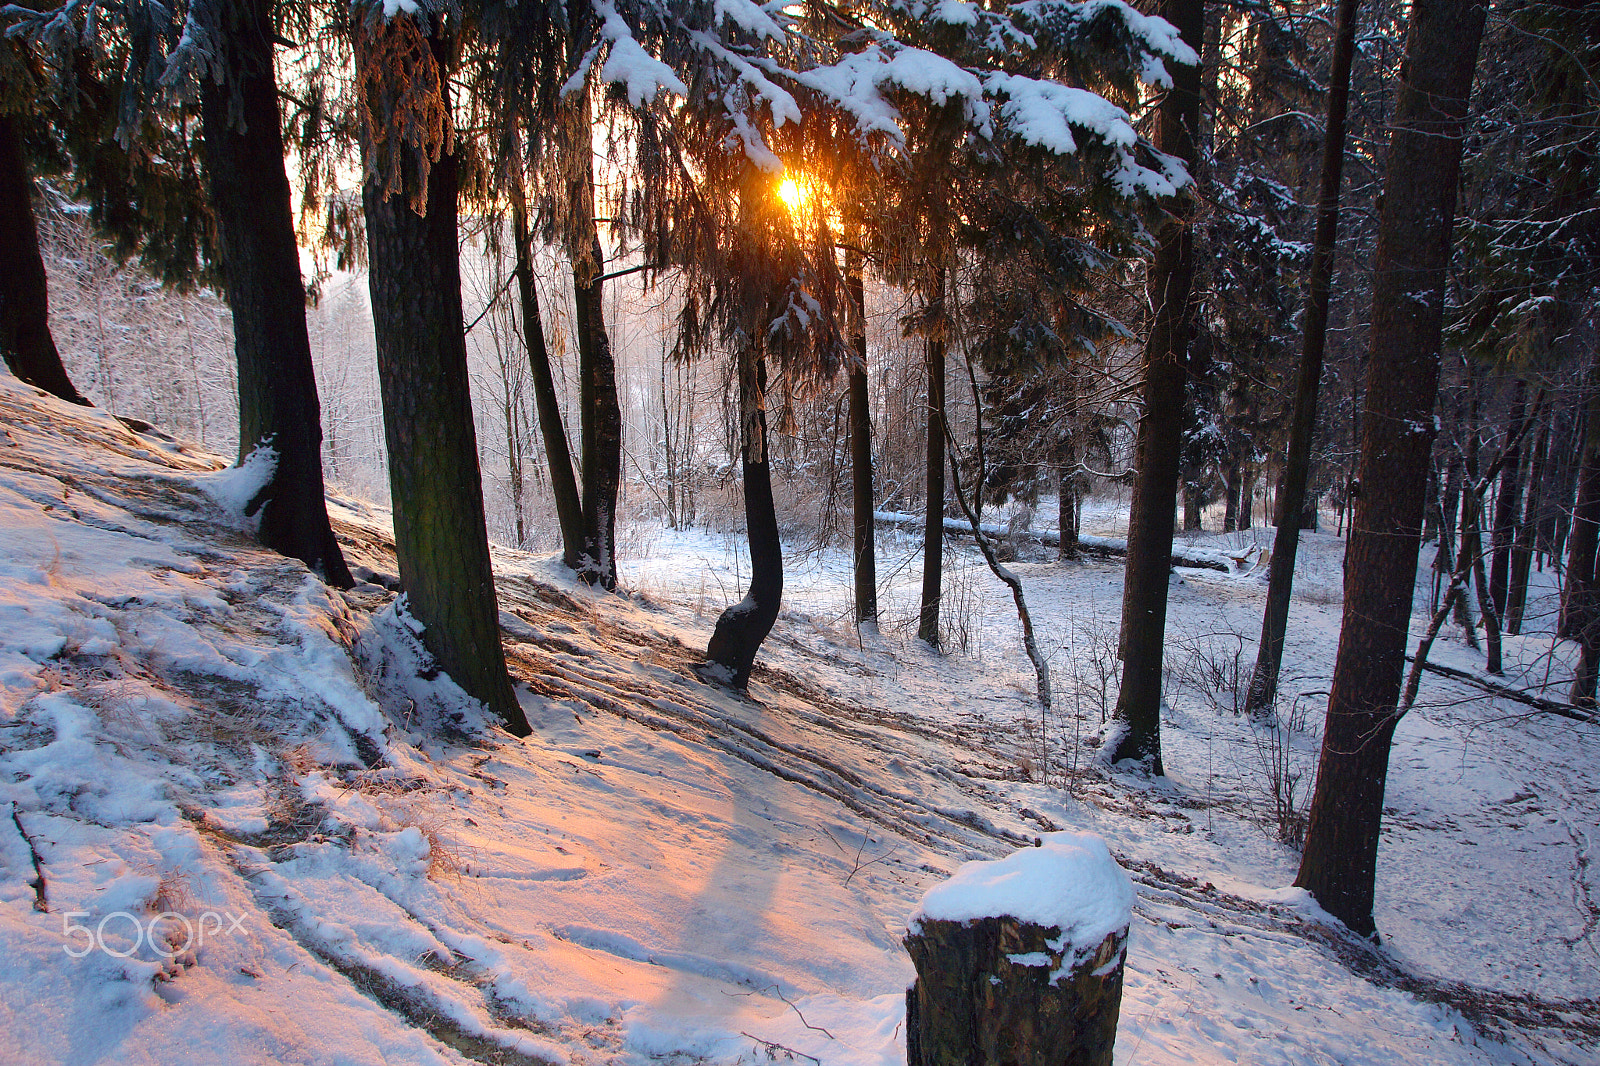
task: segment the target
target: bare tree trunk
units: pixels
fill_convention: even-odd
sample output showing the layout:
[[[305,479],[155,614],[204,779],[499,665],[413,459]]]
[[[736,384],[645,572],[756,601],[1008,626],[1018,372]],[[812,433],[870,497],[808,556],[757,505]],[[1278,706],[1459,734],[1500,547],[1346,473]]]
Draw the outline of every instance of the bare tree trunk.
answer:
[[[513,225],[516,250],[516,267],[523,336],[528,354],[536,409],[562,541],[564,565],[575,571],[580,570],[584,540],[583,512],[548,352],[532,265],[532,238],[520,181],[513,194]]]
[[[849,431],[852,474],[852,499],[855,617],[858,624],[877,621],[878,613],[876,587],[873,461],[867,363],[867,343],[863,269],[861,253],[852,250],[847,253],[847,284],[859,330],[852,338],[854,363],[849,370]]]
[[[740,356],[739,381],[741,460],[746,518],[751,560],[751,584],[744,599],[722,611],[706,652],[707,663],[701,674],[711,680],[739,690],[746,690],[758,650],[771,630],[779,613],[783,588],[783,562],[773,494],[764,397],[766,378],[764,360],[753,350]]]
[[[1171,219],[1158,236],[1158,245],[1148,278],[1154,313],[1144,355],[1144,411],[1139,424],[1138,467],[1133,508],[1130,512],[1123,606],[1122,650],[1124,669],[1115,712],[1116,730],[1104,755],[1111,762],[1133,760],[1144,763],[1153,775],[1163,775],[1160,735],[1161,680],[1175,503],[1179,482],[1188,349],[1192,330],[1190,299],[1196,265],[1192,227],[1187,218]],[[1199,128],[1201,70],[1197,67],[1176,67],[1173,86],[1159,104],[1156,146],[1192,165]],[[1203,38],[1204,0],[1161,0],[1157,9],[1198,52]]]
[[[202,123],[206,146],[206,168],[234,329],[239,401],[239,460],[242,464],[257,448],[270,447],[276,454],[275,472],[248,507],[259,516],[259,538],[266,547],[304,562],[330,584],[344,589],[354,584],[331,528],[326,509],[319,402],[306,322],[305,303],[279,119],[270,3],[265,0],[241,0],[223,5],[219,26],[226,82],[202,78]]]
[[[371,175],[388,173],[384,162],[394,162],[399,186],[390,192],[370,177],[363,189],[370,267],[369,279],[389,465],[397,557],[411,612],[423,625],[422,642],[443,670],[471,696],[483,702],[515,736],[531,732],[511,687],[499,634],[497,602],[489,553],[468,376],[460,291],[457,198],[460,164],[452,151],[443,151],[425,175],[418,166],[418,147],[390,143],[388,160],[368,160]],[[423,59],[435,65],[443,114],[450,115],[447,71],[453,43],[435,29]],[[357,32],[357,65],[380,69],[385,60],[374,35],[397,32],[392,22]],[[377,72],[373,79],[383,85],[392,75]]]
[[[1253,528],[1253,496],[1258,474],[1257,466],[1253,463],[1246,463],[1242,469],[1242,480],[1240,494],[1240,512],[1238,528],[1242,530],[1248,530]]]
[[[603,276],[605,262],[596,220],[590,95],[587,84],[568,99],[564,105],[562,139],[567,158],[567,178],[572,201],[568,236],[574,283],[574,326],[579,352],[579,410],[581,453],[581,495],[583,522],[583,552],[578,573],[583,580],[609,590],[616,588],[615,514],[621,479],[623,423],[616,383],[615,360],[604,321]]]
[[[1513,385],[1514,394],[1507,428],[1508,458],[1503,465],[1496,501],[1492,534],[1493,555],[1489,580],[1489,589],[1496,614],[1503,617],[1507,606],[1507,594],[1510,575],[1510,556],[1521,492],[1522,458],[1521,440],[1528,415],[1525,396],[1526,384],[1519,379]]]
[[[943,521],[946,457],[943,413],[945,408],[946,376],[945,341],[942,332],[926,338],[927,379],[928,399],[926,455],[926,501],[924,559],[918,637],[936,649],[940,644],[939,619],[942,584]],[[940,266],[936,283],[936,300],[943,301],[945,278]]]
[[[1287,509],[1300,511],[1307,491],[1325,342],[1338,228],[1349,81],[1359,0],[1340,0],[1337,15],[1325,139],[1321,165],[1318,217],[1308,281],[1308,300],[1283,486]],[[1299,539],[1297,523],[1280,521],[1276,527],[1259,650],[1247,697],[1247,709],[1253,714],[1262,713],[1275,702]]]
[[[1225,509],[1222,532],[1227,533],[1238,531],[1239,526],[1239,499],[1241,464],[1236,460],[1232,460],[1224,467],[1225,501]]]
[[[1525,609],[1534,543],[1539,517],[1539,506],[1543,493],[1550,443],[1550,422],[1547,418],[1541,421],[1540,434],[1534,451],[1521,522],[1517,529],[1513,542],[1506,617],[1506,632],[1512,635],[1520,635]]]
[[[0,263],[6,264],[0,271],[0,352],[11,371],[22,381],[76,404],[91,406],[69,380],[48,325],[48,282],[40,251],[32,200],[33,184],[28,170],[17,118],[0,111]]]
[[[1569,699],[1575,706],[1588,707],[1595,705],[1597,685],[1600,681],[1600,574],[1597,570],[1597,543],[1600,539],[1600,358],[1592,365],[1586,384],[1589,392],[1583,453],[1578,479],[1577,504],[1573,511],[1568,539],[1568,559],[1559,635],[1579,641],[1581,653]]]
[[[1591,367],[1587,383],[1586,425],[1578,474],[1577,501],[1572,511],[1567,542],[1567,563],[1558,636],[1567,639],[1577,639],[1600,614],[1600,584],[1597,580],[1597,548],[1600,544],[1600,358]]]
[[[1327,911],[1361,934],[1374,934],[1373,906],[1376,868],[1389,750],[1395,728],[1420,537],[1424,486],[1433,442],[1443,303],[1468,102],[1486,12],[1483,0],[1431,0],[1413,5],[1404,68],[1394,115],[1375,263],[1359,496],[1348,545],[1344,612],[1315,791],[1297,886],[1306,888]]]

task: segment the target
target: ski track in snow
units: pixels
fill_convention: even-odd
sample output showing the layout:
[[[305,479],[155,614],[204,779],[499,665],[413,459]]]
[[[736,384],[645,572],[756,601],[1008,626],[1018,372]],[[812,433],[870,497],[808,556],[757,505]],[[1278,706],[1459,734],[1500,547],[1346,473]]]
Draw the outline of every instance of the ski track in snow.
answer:
[[[722,602],[740,594],[738,544],[706,534],[661,534],[651,558],[623,565],[629,596],[583,588],[554,559],[496,550],[507,654],[535,735],[519,743],[492,728],[446,677],[423,681],[418,646],[381,582],[330,593],[297,564],[262,551],[208,486],[222,461],[128,430],[104,413],[59,403],[0,375],[0,804],[0,1016],[11,1035],[0,1061],[738,1063],[812,1055],[828,1066],[891,1066],[903,1062],[903,990],[913,973],[899,941],[922,893],[967,859],[997,857],[1058,827],[1103,834],[1138,889],[1116,1060],[1120,1063],[1600,1063],[1596,766],[1600,729],[1524,710],[1431,674],[1394,748],[1379,883],[1380,952],[1329,925],[1291,882],[1297,857],[1265,828],[1259,744],[1195,667],[1252,661],[1263,586],[1256,575],[1179,570],[1172,594],[1166,781],[1108,778],[1084,769],[1102,730],[1093,651],[1120,603],[1119,566],[1017,561],[1060,692],[1055,716],[1041,724],[1006,593],[972,569],[969,653],[940,657],[894,630],[858,633],[848,625],[848,557],[826,553],[799,567],[746,699],[702,684],[691,671]],[[1283,677],[1318,715],[1338,637],[1339,540],[1307,536]],[[393,574],[385,514],[352,500],[333,509],[352,565]],[[1512,683],[1538,684],[1550,642],[1538,635],[1507,640]],[[72,926],[97,930],[105,948],[71,958]],[[1474,670],[1482,660],[1446,638],[1435,657]],[[916,575],[903,571],[885,581],[886,619]],[[1314,764],[1315,736],[1294,734],[1290,759]],[[1112,512],[1089,511],[1089,531],[1115,535]],[[210,933],[180,952],[183,919]],[[1255,531],[1197,544],[1238,550]],[[133,936],[164,911],[155,942]]]

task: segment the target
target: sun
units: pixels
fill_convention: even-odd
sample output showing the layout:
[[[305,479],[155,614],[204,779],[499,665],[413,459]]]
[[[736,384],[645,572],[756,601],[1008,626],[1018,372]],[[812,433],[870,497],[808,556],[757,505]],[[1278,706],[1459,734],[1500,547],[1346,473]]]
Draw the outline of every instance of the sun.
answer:
[[[796,212],[802,207],[808,198],[808,194],[805,188],[791,176],[785,176],[780,183],[777,192],[779,197],[791,213]]]

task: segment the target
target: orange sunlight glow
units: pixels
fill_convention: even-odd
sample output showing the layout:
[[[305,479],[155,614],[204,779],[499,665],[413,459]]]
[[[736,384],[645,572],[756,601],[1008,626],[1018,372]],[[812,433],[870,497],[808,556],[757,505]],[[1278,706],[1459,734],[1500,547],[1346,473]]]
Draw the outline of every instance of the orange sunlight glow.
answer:
[[[777,191],[780,198],[791,213],[798,211],[808,198],[808,191],[791,176],[786,176],[781,181]]]

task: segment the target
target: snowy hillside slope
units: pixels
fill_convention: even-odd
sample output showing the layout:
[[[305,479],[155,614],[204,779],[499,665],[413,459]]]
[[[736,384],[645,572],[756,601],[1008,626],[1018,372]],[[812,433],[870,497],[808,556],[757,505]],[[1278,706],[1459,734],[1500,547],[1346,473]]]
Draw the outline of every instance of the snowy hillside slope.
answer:
[[[745,699],[702,685],[690,672],[711,623],[692,537],[634,569],[649,594],[602,595],[573,584],[552,559],[497,552],[508,655],[535,735],[520,742],[493,728],[444,677],[425,678],[416,642],[381,579],[340,594],[252,544],[232,503],[241,488],[220,462],[0,378],[0,1010],[0,1062],[265,1063],[748,1063],[775,1060],[849,1066],[903,1063],[903,991],[912,971],[898,940],[922,893],[967,858],[997,856],[1059,826],[1101,832],[1138,889],[1118,1063],[1600,1063],[1594,916],[1597,730],[1452,698],[1413,713],[1398,745],[1378,923],[1395,937],[1381,953],[1331,927],[1292,889],[1294,854],[1263,831],[1246,726],[1176,684],[1168,725],[1174,776],[1158,787],[1081,772],[1100,714],[1082,702],[1041,724],[999,613],[988,663],[840,627],[824,616],[828,567],[801,581]],[[1247,578],[1185,574],[1173,600],[1183,640],[1247,624],[1260,592]],[[1061,642],[1119,580],[1115,565],[1021,566]],[[335,511],[352,562],[377,579],[394,571],[383,514],[346,500]],[[1308,603],[1294,675],[1309,693],[1336,637],[1336,605]]]

